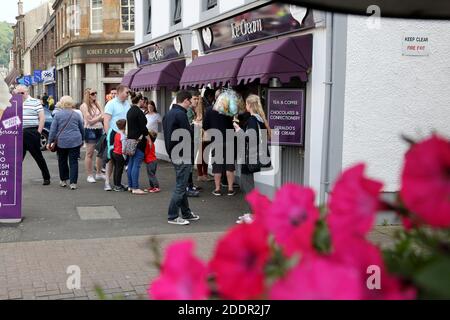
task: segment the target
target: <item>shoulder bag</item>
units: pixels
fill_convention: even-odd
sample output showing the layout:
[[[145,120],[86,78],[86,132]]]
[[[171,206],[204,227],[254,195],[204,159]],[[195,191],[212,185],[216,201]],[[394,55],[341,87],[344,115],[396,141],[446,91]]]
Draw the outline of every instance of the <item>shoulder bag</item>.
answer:
[[[61,135],[68,125],[69,124],[72,117],[75,112],[73,110],[68,120],[62,130],[60,131],[56,137],[54,142],[49,145],[49,150],[52,152],[56,152],[57,150],[57,142],[60,135]]]

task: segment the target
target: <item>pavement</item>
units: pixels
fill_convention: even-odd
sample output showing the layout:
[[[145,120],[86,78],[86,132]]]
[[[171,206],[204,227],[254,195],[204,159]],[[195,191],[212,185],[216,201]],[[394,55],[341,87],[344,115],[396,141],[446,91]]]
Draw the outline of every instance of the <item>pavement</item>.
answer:
[[[199,198],[189,198],[192,210],[202,218],[188,226],[176,226],[167,224],[167,208],[174,182],[174,171],[169,163],[160,161],[157,174],[162,188],[162,193],[134,196],[128,193],[103,192],[103,183],[87,184],[82,160],[80,162],[79,189],[74,191],[59,187],[56,153],[44,152],[52,177],[52,185],[43,187],[38,167],[28,154],[24,162],[23,187],[23,222],[16,225],[0,225],[0,299],[60,300],[65,299],[100,299],[94,287],[102,287],[106,299],[147,299],[146,291],[150,282],[159,274],[152,262],[153,256],[150,246],[150,240],[155,238],[162,253],[173,240],[194,239],[197,253],[203,260],[211,257],[216,241],[229,227],[233,226],[238,215],[246,211],[247,206],[241,193],[231,197],[216,197],[211,194],[213,183],[197,183],[205,189]],[[372,241],[381,245],[390,245],[395,227],[378,227],[369,235]],[[70,275],[69,266],[79,266],[81,285],[80,289],[68,289],[67,282]],[[143,169],[140,182],[144,187],[149,184]]]

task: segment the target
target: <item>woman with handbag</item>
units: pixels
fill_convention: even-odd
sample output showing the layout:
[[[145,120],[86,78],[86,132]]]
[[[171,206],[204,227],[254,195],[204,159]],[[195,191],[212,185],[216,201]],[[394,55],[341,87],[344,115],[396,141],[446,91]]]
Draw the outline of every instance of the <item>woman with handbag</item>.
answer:
[[[61,187],[67,187],[67,180],[70,180],[70,188],[73,190],[77,189],[78,171],[78,160],[80,156],[80,148],[83,143],[84,126],[81,117],[73,109],[75,104],[73,100],[70,96],[63,96],[58,104],[61,110],[54,115],[49,135],[49,143],[46,148],[53,152],[57,152],[58,158],[58,163]]]
[[[141,110],[144,104],[144,97],[140,94],[132,95],[132,105],[127,114],[127,138],[125,141],[125,153],[130,156],[128,164],[128,182],[129,188],[132,194],[141,195],[146,194],[146,192],[139,188],[139,180],[140,170],[145,154],[146,144],[150,143],[149,134],[147,127],[147,120],[144,114]],[[133,150],[129,150],[131,146]]]
[[[267,138],[270,139],[271,135],[271,131],[262,106],[259,96],[251,94],[246,100],[246,109],[250,114],[250,115],[243,130],[238,124],[236,120],[233,124],[235,129],[238,134],[244,132],[250,135],[255,134],[257,143],[253,143],[245,138],[245,150],[244,155],[245,159],[244,164],[241,165],[241,174],[240,179],[241,189],[244,193],[246,195],[254,189],[254,173],[260,172],[263,168],[270,167],[270,163],[262,163],[261,159],[262,151],[268,146],[267,141],[264,141],[264,135],[262,134],[262,130],[267,130]],[[253,221],[250,213],[240,216],[237,222],[238,224],[245,223],[250,223]]]

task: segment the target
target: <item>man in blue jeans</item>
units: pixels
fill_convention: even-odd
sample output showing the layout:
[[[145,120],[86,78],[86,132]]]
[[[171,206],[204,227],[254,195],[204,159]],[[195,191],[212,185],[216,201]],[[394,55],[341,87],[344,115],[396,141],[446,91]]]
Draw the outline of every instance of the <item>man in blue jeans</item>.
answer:
[[[163,120],[163,127],[165,144],[167,152],[174,166],[176,177],[176,185],[169,205],[168,216],[168,224],[187,225],[192,221],[200,220],[199,216],[194,214],[189,207],[187,191],[189,177],[192,172],[193,160],[193,134],[187,116],[187,111],[191,104],[192,95],[186,91],[181,91],[177,93],[176,102],[165,116]],[[181,152],[172,154],[176,146],[178,151],[180,149],[179,143],[183,143],[188,151],[181,149]],[[177,136],[184,136],[178,140]],[[181,209],[181,217],[178,215]],[[191,145],[186,145],[187,142]],[[187,138],[188,142],[184,138]]]

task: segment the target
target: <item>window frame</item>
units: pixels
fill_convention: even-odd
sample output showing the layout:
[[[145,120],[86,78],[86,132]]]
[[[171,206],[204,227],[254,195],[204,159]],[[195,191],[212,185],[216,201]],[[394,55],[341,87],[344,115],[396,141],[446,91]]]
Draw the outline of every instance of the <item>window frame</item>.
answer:
[[[203,0],[206,2],[204,3],[205,7],[204,5],[205,11],[207,11],[213,9],[218,6],[218,0],[215,0],[215,4],[210,7],[209,6],[209,2],[213,0]]]
[[[74,34],[75,36],[79,36],[80,34],[80,23],[81,19],[80,12],[80,4],[81,0],[73,0],[73,4],[74,12],[71,14],[74,14],[74,25],[75,23]]]
[[[102,33],[103,31],[103,0],[96,0],[101,2],[100,6],[96,8],[93,7],[93,1],[95,0],[90,0],[90,32],[93,33]],[[101,24],[101,28],[99,29],[94,29],[93,26],[93,14],[94,10],[99,11],[101,11],[101,20],[100,18]]]
[[[171,25],[174,26],[182,23],[182,17],[183,11],[182,0],[172,0],[171,20]],[[179,20],[176,20],[177,4],[178,2],[180,10]]]
[[[152,31],[152,0],[147,0],[146,15],[146,21],[145,19],[143,20],[147,22],[146,23],[146,35],[151,35]],[[149,30],[150,28],[150,32]]]
[[[127,6],[123,6],[122,3],[123,0],[120,0],[120,31],[123,32],[134,32],[135,30],[135,10],[132,15],[131,10],[131,8],[135,9],[135,2],[132,6],[131,3],[132,0],[126,0],[127,2]],[[128,24],[128,30],[125,30],[123,26],[123,17],[122,8],[126,8],[124,7],[128,8],[128,19],[129,17]],[[131,29],[131,20],[133,23],[133,29]]]

